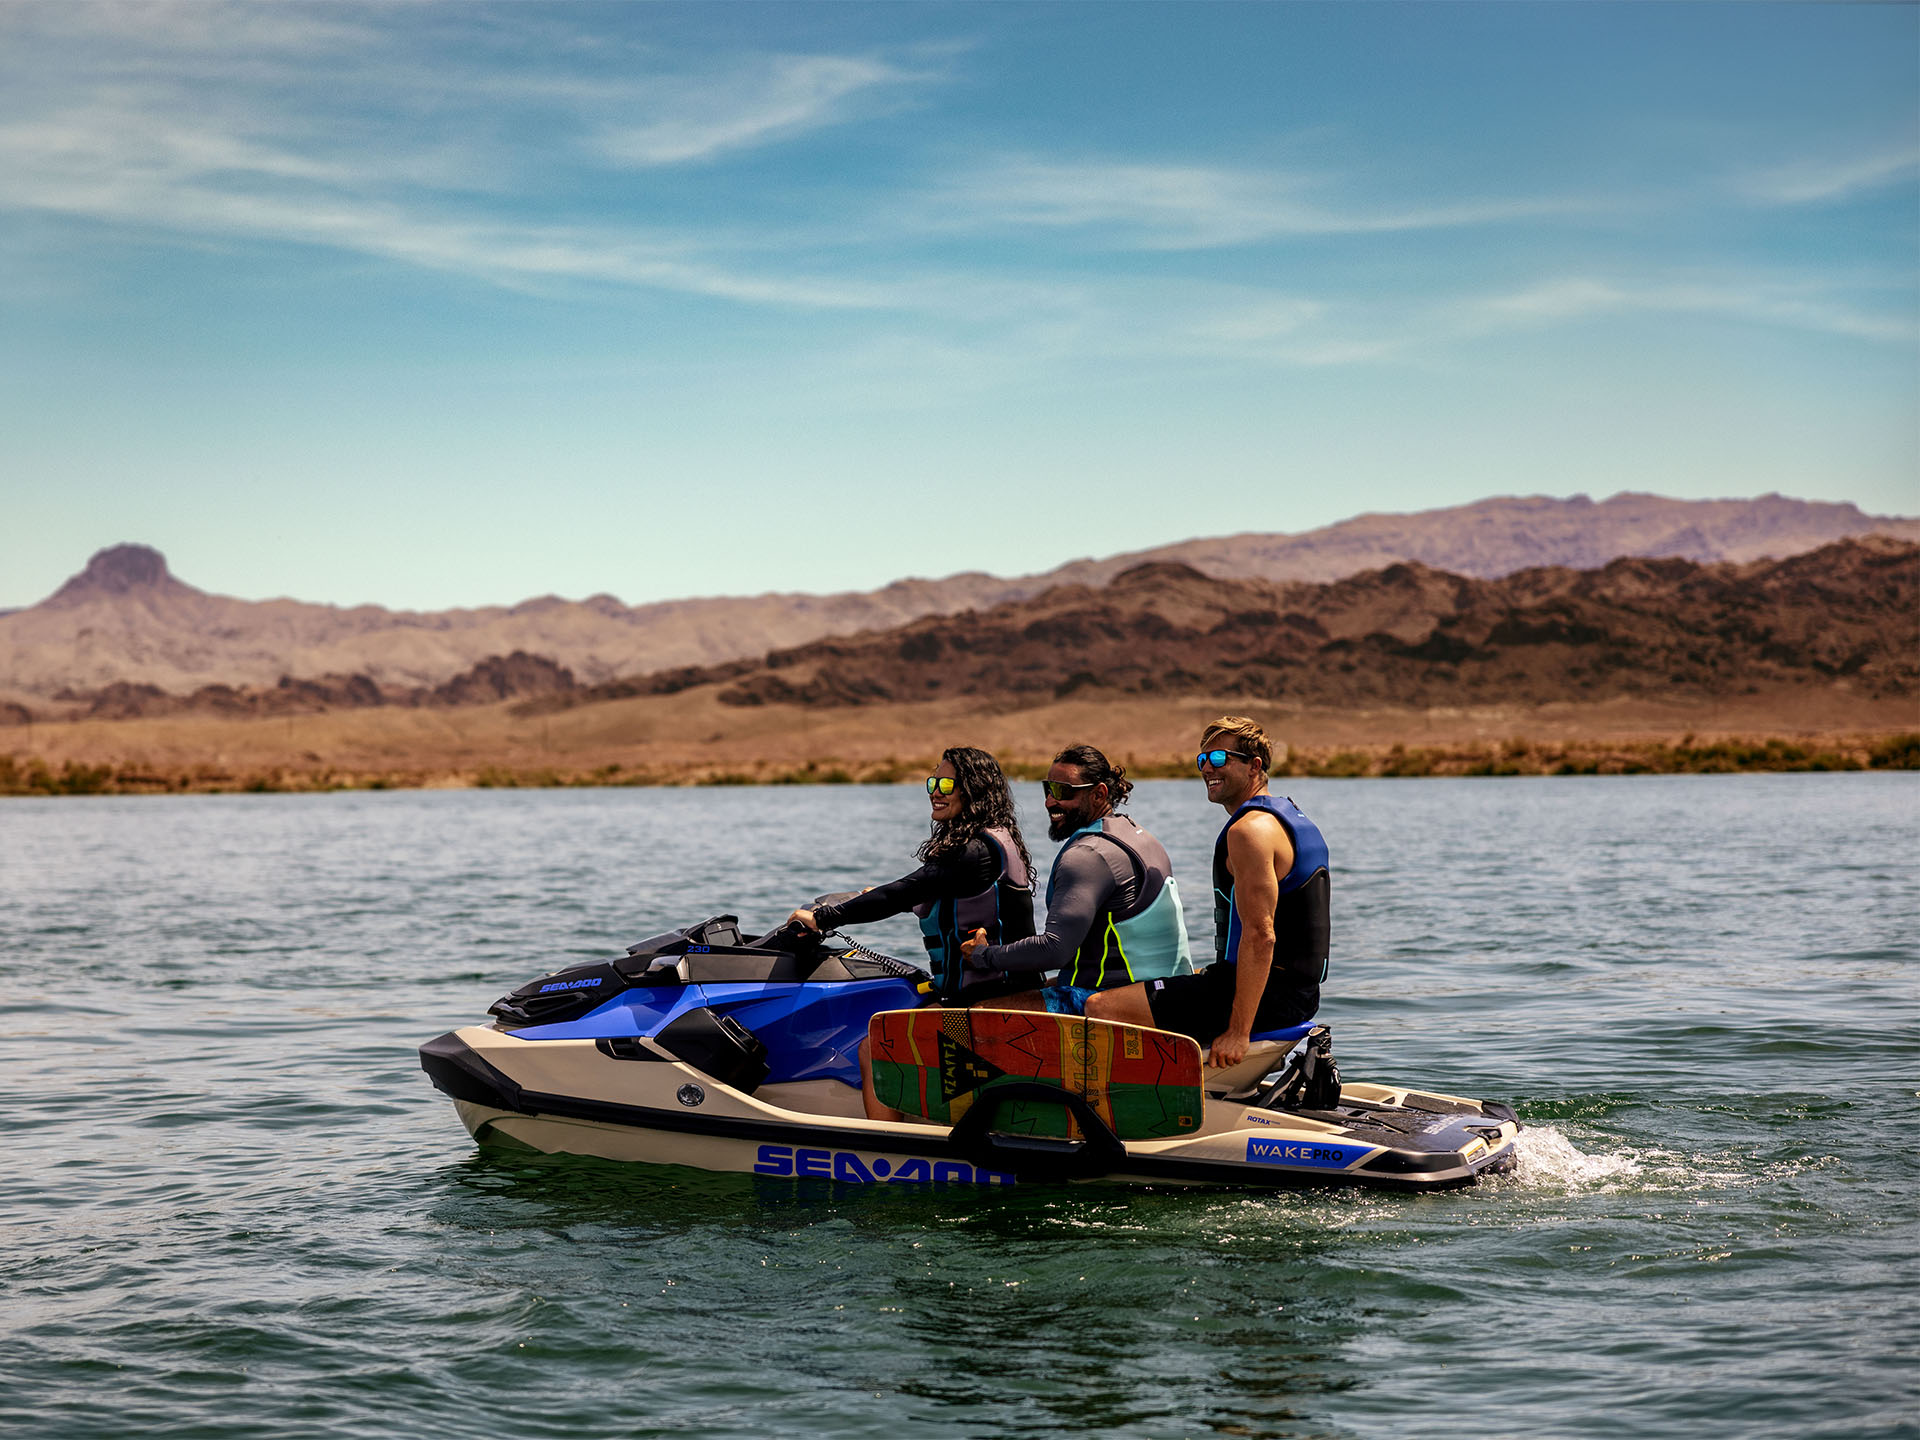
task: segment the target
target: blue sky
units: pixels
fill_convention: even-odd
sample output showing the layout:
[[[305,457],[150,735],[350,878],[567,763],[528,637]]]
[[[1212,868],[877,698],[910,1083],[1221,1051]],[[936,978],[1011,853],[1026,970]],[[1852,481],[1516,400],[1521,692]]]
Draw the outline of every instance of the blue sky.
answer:
[[[100,545],[134,539],[162,547],[183,579],[224,593],[428,608],[608,591],[632,602],[695,594],[848,589],[975,568],[1010,574],[1203,534],[1312,528],[1367,510],[1413,510],[1506,493],[1788,494],[1920,512],[1920,10],[1911,5],[832,5],[38,5],[0,6],[0,607],[41,599]]]

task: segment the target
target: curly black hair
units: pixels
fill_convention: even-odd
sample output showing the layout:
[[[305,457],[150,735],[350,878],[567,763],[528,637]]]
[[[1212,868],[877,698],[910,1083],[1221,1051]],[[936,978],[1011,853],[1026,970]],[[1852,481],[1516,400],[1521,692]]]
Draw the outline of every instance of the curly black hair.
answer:
[[[1054,763],[1070,765],[1080,769],[1086,782],[1096,785],[1103,784],[1107,785],[1110,807],[1116,811],[1125,803],[1133,787],[1133,782],[1125,778],[1124,766],[1112,764],[1101,750],[1087,744],[1075,744],[1064,749],[1054,757]]]
[[[956,778],[954,795],[960,806],[960,814],[951,821],[933,821],[929,838],[916,850],[917,858],[929,862],[958,852],[990,826],[1008,831],[1029,874],[1032,870],[1031,860],[1021,835],[1008,782],[994,756],[975,747],[952,747],[943,752],[941,759],[954,767]]]

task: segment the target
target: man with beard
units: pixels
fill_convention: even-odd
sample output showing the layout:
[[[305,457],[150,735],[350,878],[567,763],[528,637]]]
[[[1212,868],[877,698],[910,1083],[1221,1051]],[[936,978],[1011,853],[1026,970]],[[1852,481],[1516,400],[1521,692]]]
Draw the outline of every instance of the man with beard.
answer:
[[[1042,933],[1000,945],[989,945],[978,930],[961,945],[971,967],[1017,975],[1059,972],[1053,984],[1036,992],[990,1003],[996,1008],[1043,1008],[1059,1014],[1084,1014],[1088,995],[1114,986],[1193,973],[1181,902],[1167,853],[1159,841],[1116,808],[1125,802],[1133,783],[1094,746],[1072,745],[1058,754],[1044,783],[1051,839],[1065,842],[1055,858],[1046,896],[1046,927]]]

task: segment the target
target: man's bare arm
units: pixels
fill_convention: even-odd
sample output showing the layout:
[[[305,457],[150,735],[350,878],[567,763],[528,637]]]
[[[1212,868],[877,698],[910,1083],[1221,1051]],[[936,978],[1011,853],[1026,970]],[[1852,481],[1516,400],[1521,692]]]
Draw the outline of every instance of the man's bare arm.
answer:
[[[1228,868],[1233,877],[1234,904],[1240,927],[1239,943],[1234,959],[1237,967],[1235,993],[1227,1030],[1214,1040],[1209,1060],[1215,1066],[1235,1065],[1245,1057],[1258,1008],[1269,976],[1276,939],[1274,924],[1281,876],[1292,868],[1293,850],[1284,827],[1270,815],[1258,812],[1245,817],[1228,832]]]

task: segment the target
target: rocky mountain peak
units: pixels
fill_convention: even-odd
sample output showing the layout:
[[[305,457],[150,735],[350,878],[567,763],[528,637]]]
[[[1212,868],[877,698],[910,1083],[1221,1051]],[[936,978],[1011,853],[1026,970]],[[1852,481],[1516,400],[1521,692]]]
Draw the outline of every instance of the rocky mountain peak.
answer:
[[[190,589],[172,576],[163,553],[146,545],[121,544],[97,551],[89,560],[83,571],[71,578],[45,603],[50,606],[69,606],[100,598],[160,591],[186,591]]]

